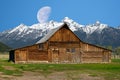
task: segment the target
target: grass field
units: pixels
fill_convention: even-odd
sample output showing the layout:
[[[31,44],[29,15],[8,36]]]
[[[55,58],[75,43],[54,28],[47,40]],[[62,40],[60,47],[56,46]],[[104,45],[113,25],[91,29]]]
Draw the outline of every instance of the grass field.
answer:
[[[25,72],[28,72],[30,74],[31,71],[31,74],[34,73],[34,75],[44,76],[44,78],[40,79],[41,78],[37,79],[27,79],[30,80],[54,80],[52,79],[59,80],[120,80],[120,59],[112,59],[112,62],[108,64],[16,64],[9,62],[7,62],[7,55],[5,59],[5,57],[0,59],[0,71],[1,75],[8,75],[10,76],[22,78],[25,74]],[[0,80],[12,80],[11,78],[7,78],[0,76],[1,77]],[[19,79],[14,79],[17,80],[21,80]],[[52,78],[50,77],[52,74]],[[26,79],[21,79],[24,80]],[[27,77],[29,77],[28,75]],[[59,77],[60,76],[62,77]],[[88,78],[85,78],[86,77]]]

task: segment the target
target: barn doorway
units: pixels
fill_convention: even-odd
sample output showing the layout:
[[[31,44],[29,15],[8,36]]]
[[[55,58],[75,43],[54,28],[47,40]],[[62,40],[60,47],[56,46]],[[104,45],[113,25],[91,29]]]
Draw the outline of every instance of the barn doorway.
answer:
[[[59,51],[57,47],[56,49],[52,49],[52,62],[57,63],[59,62]]]
[[[16,52],[16,61],[26,61],[27,59],[26,60],[27,55],[27,51],[25,50],[21,50],[20,52]]]
[[[15,55],[15,51],[13,50],[12,49],[9,53],[9,58],[8,62],[12,61],[15,62],[15,57],[14,59]]]
[[[109,62],[109,54],[107,52],[103,52],[103,62]]]

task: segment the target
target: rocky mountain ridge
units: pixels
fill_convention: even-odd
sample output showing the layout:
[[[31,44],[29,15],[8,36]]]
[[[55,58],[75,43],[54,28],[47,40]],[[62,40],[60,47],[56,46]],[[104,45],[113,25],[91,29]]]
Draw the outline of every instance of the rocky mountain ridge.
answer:
[[[25,46],[34,44],[34,43],[40,39],[50,31],[50,30],[62,25],[63,23],[67,23],[71,30],[82,40],[90,43],[99,45],[103,46],[107,46],[110,45],[114,47],[120,46],[120,43],[117,42],[120,42],[120,30],[119,26],[118,28],[109,27],[107,24],[103,24],[99,22],[101,21],[96,21],[96,23],[87,25],[82,25],[67,17],[65,17],[61,22],[57,22],[52,20],[46,23],[41,23],[43,24],[37,23],[39,24],[33,24],[32,26],[28,26],[23,24],[21,24],[18,26],[10,30],[6,31],[0,33],[0,41],[9,46],[13,48],[16,48]]]

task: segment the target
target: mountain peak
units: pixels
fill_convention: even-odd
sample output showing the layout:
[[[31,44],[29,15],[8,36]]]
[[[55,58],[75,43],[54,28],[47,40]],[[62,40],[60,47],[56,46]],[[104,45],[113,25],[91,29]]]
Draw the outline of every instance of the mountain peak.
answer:
[[[104,24],[99,21],[96,21],[95,24],[92,25],[97,26],[99,27],[100,26],[109,26],[106,24]]]
[[[68,17],[65,17],[62,21],[62,22],[69,23],[73,22],[73,20]]]
[[[28,28],[26,25],[22,24],[20,24],[20,25],[13,29],[8,33],[11,33],[17,31],[23,32],[22,31]]]
[[[85,34],[91,34],[96,31],[96,32],[101,33],[103,29],[108,27],[108,25],[107,24],[103,24],[99,22],[101,21],[97,21],[93,24],[85,25],[87,26],[83,28],[83,31],[87,33]]]
[[[100,21],[96,21],[96,24],[100,24]]]
[[[65,17],[64,20],[69,19],[70,21],[70,18],[69,17]]]
[[[22,23],[18,26],[26,26],[26,25]]]
[[[101,24],[100,21],[95,21],[97,22],[94,24],[99,25]]]

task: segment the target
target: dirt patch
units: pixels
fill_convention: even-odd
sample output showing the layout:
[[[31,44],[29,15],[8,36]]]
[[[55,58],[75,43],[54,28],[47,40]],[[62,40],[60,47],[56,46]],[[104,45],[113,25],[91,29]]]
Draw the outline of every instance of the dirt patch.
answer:
[[[81,74],[80,77],[81,75],[81,80],[104,80],[104,78],[102,77],[95,77],[91,76],[88,74]]]
[[[53,72],[55,73],[51,73],[51,74],[47,76],[47,80],[54,80],[52,79],[57,80],[68,80],[67,74],[64,72]]]
[[[5,75],[1,75],[0,78],[0,80],[15,80],[14,77],[15,76]]]
[[[1,66],[6,70],[16,70],[14,67],[10,66]]]
[[[17,77],[14,78],[17,80],[47,80],[44,75],[40,74],[42,73],[34,72],[27,72],[27,71],[23,73],[23,76]]]
[[[9,54],[8,53],[6,54],[2,53],[1,55],[0,53],[0,59],[8,59],[9,58]]]
[[[35,72],[31,72],[27,71],[22,74],[24,76],[9,76],[5,75],[0,77],[0,80],[104,80],[104,78],[100,77],[96,76],[98,77],[94,76],[89,75],[91,74],[84,74],[86,73],[80,74],[82,73],[76,74],[73,73],[72,75],[72,70],[69,75],[69,72],[63,72],[65,71],[61,72],[54,72],[47,75],[41,74],[43,73]]]

